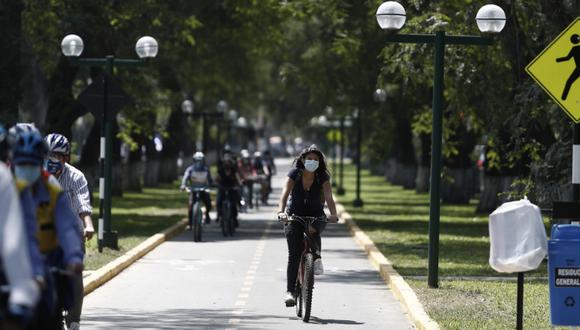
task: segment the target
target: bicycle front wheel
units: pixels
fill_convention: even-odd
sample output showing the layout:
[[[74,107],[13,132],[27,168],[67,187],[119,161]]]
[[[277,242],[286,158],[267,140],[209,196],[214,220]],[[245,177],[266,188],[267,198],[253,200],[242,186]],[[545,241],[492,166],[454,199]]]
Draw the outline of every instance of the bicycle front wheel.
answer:
[[[310,318],[311,312],[311,307],[313,298],[314,276],[314,257],[312,253],[306,253],[303,260],[304,274],[301,293],[301,298],[303,305],[303,313],[302,318],[304,322],[308,322]]]
[[[231,217],[229,207],[229,200],[228,202],[227,200],[222,202],[221,216],[221,220],[220,222],[222,233],[224,237],[230,235],[229,230],[230,223],[231,221]]]
[[[198,201],[194,205],[192,215],[193,213],[193,231],[192,229],[194,243],[195,242],[200,242],[202,239],[202,215],[201,208]]]
[[[295,286],[295,293],[294,291],[296,302],[296,314],[298,317],[302,317],[303,305],[302,301],[302,297],[301,290],[300,281],[297,279]]]

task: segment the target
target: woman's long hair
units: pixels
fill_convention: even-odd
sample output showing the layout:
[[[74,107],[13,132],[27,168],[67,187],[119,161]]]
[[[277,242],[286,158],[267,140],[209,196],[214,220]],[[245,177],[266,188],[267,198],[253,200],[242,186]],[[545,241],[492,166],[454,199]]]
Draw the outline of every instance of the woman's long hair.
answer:
[[[328,170],[325,156],[314,144],[309,147],[303,150],[299,155],[293,162],[293,166],[300,169],[305,169],[304,162],[305,159],[308,154],[313,153],[317,155],[319,159],[319,164],[318,168],[315,173],[319,175],[326,173],[330,178],[330,173]]]

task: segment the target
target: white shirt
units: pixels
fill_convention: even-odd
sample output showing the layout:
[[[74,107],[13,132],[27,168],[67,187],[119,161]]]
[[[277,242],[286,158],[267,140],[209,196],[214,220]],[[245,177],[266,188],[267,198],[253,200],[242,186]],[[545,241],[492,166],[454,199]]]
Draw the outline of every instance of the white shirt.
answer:
[[[71,165],[65,162],[62,173],[58,178],[58,180],[69,201],[72,210],[78,215],[85,213],[92,214],[92,207],[90,203],[90,195],[86,178],[82,172]]]
[[[9,303],[13,304],[22,305],[29,307],[34,307],[39,297],[39,289],[33,278],[27,242],[19,197],[9,169],[0,161],[0,258],[2,262],[2,267],[7,278],[10,289]]]

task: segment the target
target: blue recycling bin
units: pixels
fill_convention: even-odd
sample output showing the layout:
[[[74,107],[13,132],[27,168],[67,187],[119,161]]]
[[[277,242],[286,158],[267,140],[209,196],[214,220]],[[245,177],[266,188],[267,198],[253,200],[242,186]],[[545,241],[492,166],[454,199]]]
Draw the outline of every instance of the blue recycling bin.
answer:
[[[552,325],[571,326],[580,326],[580,225],[575,225],[563,224],[561,225],[553,225],[551,233],[551,238],[548,245],[548,253],[549,257],[548,261],[549,283],[550,301],[551,321]]]

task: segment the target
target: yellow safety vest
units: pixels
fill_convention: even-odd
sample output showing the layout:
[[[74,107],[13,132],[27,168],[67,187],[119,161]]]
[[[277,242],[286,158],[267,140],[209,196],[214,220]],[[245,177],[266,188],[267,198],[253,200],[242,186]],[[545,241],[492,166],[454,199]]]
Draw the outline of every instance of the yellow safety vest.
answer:
[[[58,186],[49,182],[49,174],[42,170],[41,178],[42,182],[45,186],[49,194],[49,202],[38,205],[36,210],[37,230],[36,234],[38,239],[40,252],[45,254],[55,249],[59,246],[55,223],[56,214],[55,213],[57,200],[62,191],[62,189]],[[21,192],[26,188],[26,184],[20,180],[16,180],[16,184],[19,191]]]

